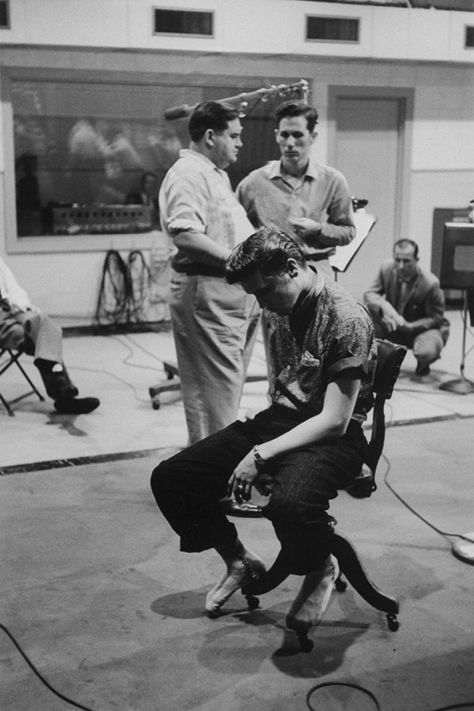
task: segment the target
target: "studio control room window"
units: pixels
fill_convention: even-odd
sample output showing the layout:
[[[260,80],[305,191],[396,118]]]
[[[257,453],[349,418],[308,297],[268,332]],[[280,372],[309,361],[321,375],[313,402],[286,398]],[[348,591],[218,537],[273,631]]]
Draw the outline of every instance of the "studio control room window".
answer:
[[[164,109],[181,104],[193,106],[201,101],[234,96],[255,87],[141,85],[129,83],[19,80],[11,78],[17,234],[19,242],[24,237],[99,235],[127,233],[138,234],[161,228],[156,194],[165,174],[177,157],[180,149],[188,146],[187,118],[168,122],[164,117]],[[259,103],[244,121],[244,144],[238,164],[230,174],[233,184],[250,171],[276,155],[269,105]]]

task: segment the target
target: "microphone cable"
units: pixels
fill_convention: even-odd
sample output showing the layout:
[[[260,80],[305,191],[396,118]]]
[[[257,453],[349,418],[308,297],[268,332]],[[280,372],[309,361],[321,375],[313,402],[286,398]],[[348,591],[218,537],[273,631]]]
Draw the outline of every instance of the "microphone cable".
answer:
[[[316,707],[312,705],[311,698],[316,691],[325,687],[335,687],[335,686],[351,688],[361,692],[370,698],[373,702],[377,711],[382,711],[382,708],[375,694],[366,688],[354,683],[346,682],[323,682],[315,685],[309,690],[306,696],[306,702],[307,708],[311,711],[317,711]],[[453,711],[456,709],[469,708],[474,709],[474,702],[462,702],[460,703],[441,707],[431,710],[434,711]]]
[[[84,706],[64,695],[55,689],[39,671],[14,637],[5,625],[0,622],[0,627],[9,638],[34,673],[47,688],[55,695],[67,703],[84,711],[95,711],[89,707]]]
[[[471,538],[462,534],[447,532],[442,530],[430,522],[417,511],[398,493],[388,481],[388,477],[391,470],[391,464],[386,455],[382,454],[381,458],[384,460],[387,468],[383,479],[384,483],[394,496],[414,515],[434,531],[448,540],[451,537],[455,537],[469,542],[473,542]]]

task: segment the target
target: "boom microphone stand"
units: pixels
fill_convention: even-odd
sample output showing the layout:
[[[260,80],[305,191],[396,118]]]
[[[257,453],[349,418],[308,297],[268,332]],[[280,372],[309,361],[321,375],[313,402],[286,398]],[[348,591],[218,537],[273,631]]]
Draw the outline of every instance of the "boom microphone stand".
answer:
[[[244,112],[248,105],[249,101],[256,100],[265,102],[270,98],[276,96],[288,96],[296,92],[301,94],[303,100],[306,104],[309,91],[309,85],[306,80],[302,79],[300,81],[290,84],[273,85],[269,87],[265,87],[249,92],[225,98],[221,98],[217,100],[218,102],[238,106],[239,111]],[[183,104],[178,106],[168,108],[164,112],[164,117],[168,120],[174,120],[190,116],[198,104],[192,105]]]

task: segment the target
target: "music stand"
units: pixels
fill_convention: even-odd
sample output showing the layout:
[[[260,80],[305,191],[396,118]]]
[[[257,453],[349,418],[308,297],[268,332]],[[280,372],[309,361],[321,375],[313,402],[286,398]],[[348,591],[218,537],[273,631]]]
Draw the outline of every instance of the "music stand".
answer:
[[[356,234],[354,238],[349,244],[341,246],[336,246],[334,254],[330,256],[328,261],[334,272],[336,282],[338,272],[345,272],[367,237],[376,222],[376,217],[361,210],[354,212],[354,221],[356,229]]]

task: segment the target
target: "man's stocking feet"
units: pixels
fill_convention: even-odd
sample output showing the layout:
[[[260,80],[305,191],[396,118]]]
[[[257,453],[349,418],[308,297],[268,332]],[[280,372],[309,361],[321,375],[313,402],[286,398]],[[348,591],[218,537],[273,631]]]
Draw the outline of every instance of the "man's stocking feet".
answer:
[[[339,567],[336,558],[331,555],[320,569],[313,571],[305,576],[301,587],[287,615],[286,622],[287,627],[301,633],[306,633],[312,627],[318,625],[329,603],[339,572]]]
[[[221,608],[234,593],[243,586],[264,575],[266,571],[263,561],[256,555],[246,550],[243,554],[237,558],[227,563],[227,569],[221,580],[210,590],[206,597],[206,611],[210,617],[217,617]]]

